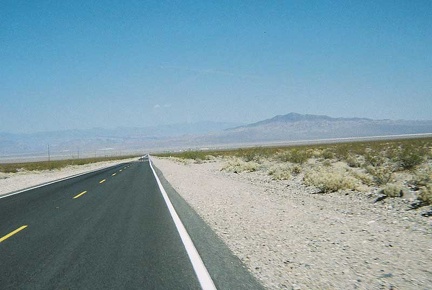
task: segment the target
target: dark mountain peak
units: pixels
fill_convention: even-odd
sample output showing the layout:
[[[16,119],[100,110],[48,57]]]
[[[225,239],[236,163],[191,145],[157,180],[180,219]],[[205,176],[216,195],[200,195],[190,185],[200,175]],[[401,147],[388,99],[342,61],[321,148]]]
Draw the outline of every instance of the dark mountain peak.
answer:
[[[318,115],[302,114],[291,112],[291,113],[284,115],[278,115],[268,120],[270,122],[294,122],[299,121],[318,120],[329,120],[333,119],[333,118],[323,115]]]
[[[333,118],[323,115],[317,115],[301,114],[292,112],[285,115],[278,115],[272,118],[261,121],[244,126],[245,127],[253,127],[270,124],[283,123],[290,123],[302,121],[313,121],[326,120],[328,121],[333,119]]]
[[[272,118],[261,121],[243,126],[235,128],[233,129],[244,128],[248,128],[261,126],[265,125],[280,124],[286,124],[300,122],[320,122],[324,121],[328,122],[345,121],[371,121],[371,119],[361,118],[335,118],[324,115],[301,114],[292,112],[285,115],[278,115]]]

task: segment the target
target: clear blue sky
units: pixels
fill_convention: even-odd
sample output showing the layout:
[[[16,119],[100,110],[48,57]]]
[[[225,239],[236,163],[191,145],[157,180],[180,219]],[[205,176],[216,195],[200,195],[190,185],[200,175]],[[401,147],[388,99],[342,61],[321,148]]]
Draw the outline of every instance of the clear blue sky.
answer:
[[[432,119],[432,1],[411,0],[305,1],[296,0],[274,1],[80,1],[36,1],[2,0],[0,4],[0,132],[28,132],[99,127],[138,126],[192,122],[207,120],[248,123],[291,112],[329,115],[335,117],[358,117],[402,119]]]

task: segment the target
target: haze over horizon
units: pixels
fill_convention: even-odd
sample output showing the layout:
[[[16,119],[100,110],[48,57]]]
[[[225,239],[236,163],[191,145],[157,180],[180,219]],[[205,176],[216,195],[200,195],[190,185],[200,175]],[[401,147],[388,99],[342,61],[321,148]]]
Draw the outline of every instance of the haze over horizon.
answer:
[[[0,6],[0,132],[26,133],[72,129],[138,127],[207,121],[251,123],[292,112],[340,117],[355,117],[380,119],[432,120],[432,1],[310,1],[306,2],[286,1],[219,1],[214,3],[198,1],[177,1],[155,2],[129,1],[125,3],[116,1],[90,2],[82,0],[70,2],[38,1],[34,2],[2,1]]]

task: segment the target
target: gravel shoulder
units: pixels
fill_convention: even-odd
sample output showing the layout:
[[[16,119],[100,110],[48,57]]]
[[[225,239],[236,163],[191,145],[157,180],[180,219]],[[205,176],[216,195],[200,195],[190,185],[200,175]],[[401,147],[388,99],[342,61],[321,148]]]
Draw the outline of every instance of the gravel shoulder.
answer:
[[[364,194],[353,192],[321,194],[315,194],[312,188],[304,186],[297,177],[287,181],[276,181],[261,172],[243,173],[233,173],[220,171],[224,163],[219,160],[203,163],[182,163],[171,159],[153,158],[154,164],[162,171],[165,177],[179,194],[186,200],[267,289],[432,289],[432,219],[421,216],[419,210],[407,210],[408,201],[401,199],[388,199],[378,203],[373,203],[373,199]]]

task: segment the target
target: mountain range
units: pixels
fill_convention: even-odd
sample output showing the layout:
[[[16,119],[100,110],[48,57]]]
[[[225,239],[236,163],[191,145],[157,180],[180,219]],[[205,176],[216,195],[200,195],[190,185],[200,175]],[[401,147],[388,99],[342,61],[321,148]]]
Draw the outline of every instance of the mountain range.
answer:
[[[274,142],[290,142],[302,140],[309,140],[377,136],[432,133],[432,120],[421,121],[399,120],[378,120],[363,118],[337,118],[321,115],[309,115],[294,113],[289,113],[254,123],[243,125],[232,123],[207,122],[135,128],[125,127],[113,129],[96,128],[85,130],[72,130],[26,134],[0,133],[0,161],[7,159],[12,160],[18,156],[25,158],[32,156],[46,156],[48,149],[54,158],[73,158],[83,156],[94,156],[124,154],[130,152],[137,152],[170,149],[181,149],[222,146],[232,146],[240,144],[264,144]]]
[[[222,135],[224,139],[230,139],[233,141],[250,142],[281,141],[290,141],[341,138],[377,136],[395,135],[432,133],[432,120],[424,121],[394,120],[378,120],[363,118],[334,118],[323,115],[305,115],[294,113],[276,116],[270,119],[226,130]]]

